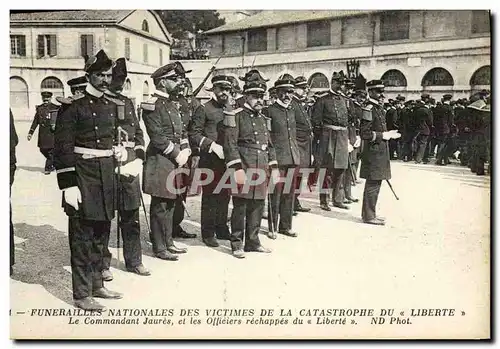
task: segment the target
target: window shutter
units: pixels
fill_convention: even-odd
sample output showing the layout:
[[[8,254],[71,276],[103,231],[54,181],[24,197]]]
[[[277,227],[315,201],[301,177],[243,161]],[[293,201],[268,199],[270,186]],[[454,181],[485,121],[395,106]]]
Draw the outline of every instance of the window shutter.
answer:
[[[56,35],[50,35],[50,40],[49,55],[52,56],[56,56],[57,54],[57,42]]]
[[[45,54],[44,40],[44,36],[42,35],[38,35],[37,40],[37,50],[38,56],[39,58],[44,56]]]
[[[93,39],[94,39],[93,35],[87,35],[87,53],[89,56],[94,54],[94,44]]]
[[[19,44],[18,50],[18,54],[21,56],[26,56],[26,43],[25,36],[23,35],[19,37],[18,45]]]
[[[88,58],[87,53],[87,47],[86,37],[85,35],[81,35],[81,56],[85,58],[85,61]]]

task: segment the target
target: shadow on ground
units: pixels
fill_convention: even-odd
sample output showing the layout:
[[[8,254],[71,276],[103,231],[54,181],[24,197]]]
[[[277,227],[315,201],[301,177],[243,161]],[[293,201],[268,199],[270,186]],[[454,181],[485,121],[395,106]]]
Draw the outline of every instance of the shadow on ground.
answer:
[[[15,235],[26,240],[20,244],[16,244],[14,272],[10,278],[25,283],[42,285],[50,294],[71,305],[73,301],[71,273],[62,268],[70,265],[70,254],[68,237],[64,232],[60,231],[49,225],[38,226],[34,226],[23,223],[14,224]]]

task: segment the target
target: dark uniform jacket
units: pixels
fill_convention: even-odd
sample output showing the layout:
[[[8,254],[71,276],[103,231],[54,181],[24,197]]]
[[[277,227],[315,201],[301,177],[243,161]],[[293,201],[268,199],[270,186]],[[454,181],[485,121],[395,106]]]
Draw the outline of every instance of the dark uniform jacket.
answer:
[[[203,105],[198,106],[195,111],[192,120],[189,130],[189,136],[191,145],[200,149],[200,155],[199,168],[208,168],[214,171],[214,181],[203,187],[204,193],[212,193],[225,170],[226,166],[224,159],[220,159],[214,152],[209,153],[210,146],[214,142],[223,146],[222,132],[224,117],[224,111],[229,112],[232,107],[220,104],[216,99],[211,99]]]
[[[312,125],[314,130],[319,134],[320,140],[318,166],[331,169],[347,169],[348,165],[348,131],[347,129],[349,117],[348,112],[348,101],[346,96],[337,93],[330,90],[321,96],[314,105],[312,113]]]
[[[276,158],[279,167],[292,167],[300,165],[300,153],[297,141],[295,116],[296,110],[291,104],[286,107],[278,101],[268,107],[265,112],[267,117],[271,120],[271,138],[276,154]]]
[[[451,126],[454,122],[454,117],[453,108],[448,104],[443,104],[436,107],[433,112],[433,120],[435,128],[435,135],[439,137],[440,136],[449,135]]]
[[[398,121],[399,123],[398,117],[398,113],[397,109],[393,106],[389,107],[386,113],[387,127],[388,130],[399,130]]]
[[[145,160],[145,145],[144,136],[138,120],[133,102],[126,96],[120,94],[109,97],[115,99],[120,106],[118,108],[117,126],[121,126],[128,136],[128,143],[124,134],[119,142],[127,148],[127,160],[121,164],[125,165],[137,159]],[[121,176],[120,181],[121,199],[120,208],[127,210],[133,210],[141,207],[141,195],[140,176],[132,177]]]
[[[38,126],[40,126],[39,130],[38,141],[38,147],[42,149],[52,149],[54,146],[54,139],[53,132],[54,126],[56,121],[57,113],[59,106],[49,102],[49,103],[36,106],[36,113],[33,120],[32,124],[30,128],[29,134],[33,134]]]
[[[262,114],[255,111],[245,104],[243,108],[237,109],[230,113],[227,113],[224,119],[223,137],[224,141],[224,151],[227,167],[234,170],[243,169],[247,175],[247,180],[250,175],[249,169],[256,169],[268,171],[270,167],[277,167],[276,153],[272,143],[270,133],[271,125],[271,121]],[[237,193],[232,193],[233,196],[249,199],[257,199],[262,200],[266,198],[267,194],[266,181],[261,185],[249,186],[248,190],[239,184]]]
[[[74,100],[57,118],[55,132],[54,163],[57,173],[58,183],[60,190],[78,185],[82,198],[79,213],[83,219],[102,221],[111,221],[114,217],[116,192],[115,160],[111,150],[115,144],[116,132],[117,105],[105,97],[105,95],[96,90],[89,84],[84,96]],[[81,155],[82,148],[86,152],[96,150],[100,155]],[[70,214],[74,210],[63,203],[66,213]]]
[[[359,136],[359,126],[362,115],[362,106],[356,100],[350,99],[349,102],[349,121],[348,132],[349,142],[353,147],[356,141],[356,136]],[[349,153],[349,160],[351,164],[357,163],[359,154],[361,149],[360,147],[352,149],[354,150]]]
[[[18,144],[18,136],[15,128],[13,115],[11,109],[10,111],[10,185],[12,185],[14,181],[14,176],[16,169],[16,164],[17,162],[16,157],[16,153],[15,149]]]
[[[387,127],[384,108],[375,100],[369,98],[361,121],[361,138],[366,142],[363,150],[360,173],[360,177],[369,180],[383,180],[391,178],[390,160],[389,153],[388,141],[384,140],[382,136],[383,132],[387,131]]]
[[[156,91],[148,101],[141,104],[143,120],[150,139],[146,152],[146,159],[144,167],[143,180],[143,188],[144,192],[153,196],[169,199],[175,199],[179,196],[173,191],[168,190],[167,185],[167,176],[179,166],[175,161],[175,159],[181,150],[189,147],[189,143],[187,137],[187,130],[183,127],[183,123],[181,115],[175,104],[166,94]],[[179,182],[176,188],[181,188],[184,184]]]
[[[297,144],[299,148],[300,154],[300,167],[310,167],[311,165],[312,137],[313,139],[312,127],[310,118],[309,114],[306,109],[306,105],[304,101],[299,100],[295,95],[291,103],[292,106],[295,110],[296,134]]]
[[[423,135],[429,136],[431,134],[431,130],[433,125],[433,118],[432,111],[426,106],[422,106],[417,107],[414,111],[414,117],[417,124],[416,131]]]

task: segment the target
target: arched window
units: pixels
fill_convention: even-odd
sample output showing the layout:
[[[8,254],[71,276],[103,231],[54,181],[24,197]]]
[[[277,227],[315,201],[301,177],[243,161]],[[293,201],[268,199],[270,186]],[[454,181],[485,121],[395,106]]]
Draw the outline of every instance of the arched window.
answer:
[[[406,78],[402,72],[398,70],[394,69],[386,71],[381,78],[386,88],[387,87],[403,87],[407,86],[407,82]]]
[[[454,80],[452,76],[446,69],[442,68],[433,68],[426,73],[422,80],[421,84],[423,87],[430,86],[454,86]]]
[[[18,77],[10,77],[10,108],[29,108],[29,101],[28,86],[22,78]]]
[[[146,32],[149,32],[149,25],[147,21],[148,20],[143,20],[142,25],[142,30]]]
[[[315,73],[310,77],[308,82],[310,87],[311,87],[311,90],[320,90],[329,89],[330,87],[329,82],[327,78],[324,74],[320,73]]]
[[[53,93],[54,98],[58,96],[64,97],[64,88],[62,83],[58,78],[54,77],[48,77],[43,80],[41,84],[41,91],[49,91]]]
[[[145,101],[149,99],[149,85],[147,81],[144,81],[143,86],[143,101]]]
[[[488,87],[491,83],[491,66],[487,65],[489,66],[484,66],[475,71],[470,80],[470,84],[471,86],[482,85],[488,85]]]

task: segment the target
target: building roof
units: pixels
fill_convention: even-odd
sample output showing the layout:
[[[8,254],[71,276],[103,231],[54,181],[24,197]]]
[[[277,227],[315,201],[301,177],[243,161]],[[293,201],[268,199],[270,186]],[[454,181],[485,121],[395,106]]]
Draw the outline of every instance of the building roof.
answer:
[[[206,31],[205,34],[213,34],[225,32],[248,30],[252,28],[267,27],[272,27],[286,24],[313,21],[332,18],[347,17],[373,13],[378,11],[372,10],[265,10],[254,15],[239,21],[228,23],[222,26]]]
[[[14,13],[9,14],[11,22],[25,22],[23,21],[32,22],[48,22],[53,21],[62,22],[60,21],[77,22],[94,21],[119,22],[129,15],[134,10],[72,10],[68,11],[58,11],[36,12]]]

